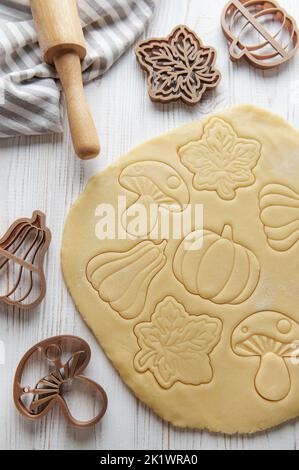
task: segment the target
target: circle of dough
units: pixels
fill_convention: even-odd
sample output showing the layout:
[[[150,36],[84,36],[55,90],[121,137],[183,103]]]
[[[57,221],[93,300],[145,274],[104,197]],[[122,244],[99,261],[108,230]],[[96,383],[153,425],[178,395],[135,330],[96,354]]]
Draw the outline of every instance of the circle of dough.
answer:
[[[241,106],[189,124],[137,147],[101,173],[92,178],[84,191],[71,209],[65,225],[62,250],[62,264],[65,281],[79,311],[115,368],[131,391],[160,417],[176,426],[230,433],[251,433],[272,427],[299,416],[299,364],[291,359],[299,327],[299,181],[299,133],[280,117],[251,106]],[[185,236],[178,240],[100,240],[97,236],[97,225],[100,221],[98,208],[102,204],[109,204],[116,209],[119,196],[126,197],[127,207],[137,203],[139,195],[119,181],[120,175],[139,177],[133,164],[140,165],[139,176],[143,175],[143,164],[149,169],[151,160],[160,164],[161,174],[149,175],[165,212],[175,199],[177,208],[188,202],[202,205],[204,214],[203,253],[185,254],[180,247]],[[229,159],[232,165],[225,166],[223,179],[217,179],[209,164],[217,153]],[[149,272],[147,282],[124,276],[127,267],[136,263],[140,276]],[[166,188],[167,175],[175,175],[181,179],[180,189]],[[176,346],[173,350],[163,342],[167,333]],[[110,273],[114,282],[102,278],[104,271]],[[204,334],[203,349],[200,354],[200,331]],[[192,225],[196,240],[200,227]],[[205,299],[198,294],[204,290]]]

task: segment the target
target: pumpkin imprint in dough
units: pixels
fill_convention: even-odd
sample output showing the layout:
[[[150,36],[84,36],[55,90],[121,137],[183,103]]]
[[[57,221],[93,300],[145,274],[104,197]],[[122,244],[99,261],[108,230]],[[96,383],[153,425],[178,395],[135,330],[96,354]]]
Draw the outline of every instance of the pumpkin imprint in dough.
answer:
[[[271,311],[266,311],[253,314],[242,322],[234,331],[232,337],[232,349],[238,356],[245,357],[260,357],[260,364],[255,379],[255,388],[258,394],[264,399],[273,402],[278,402],[283,400],[290,394],[292,383],[292,379],[289,370],[287,360],[293,358],[298,364],[299,346],[299,324],[283,314]]]
[[[177,302],[175,298],[169,296],[157,305],[150,322],[139,323],[134,330],[140,349],[134,360],[134,365],[137,371],[141,373],[149,371],[153,374],[160,387],[167,389],[171,388],[177,381],[187,385],[197,385],[211,383],[214,373],[209,356],[220,341],[222,329],[222,323],[219,319],[203,315],[189,315],[181,304]]]
[[[137,195],[137,199],[124,213],[122,217],[122,226],[130,236],[136,237],[136,232],[138,232],[138,237],[145,237],[151,233],[157,225],[159,214],[159,209],[162,208],[172,212],[182,212],[188,203],[190,198],[188,189],[186,184],[178,172],[168,165],[159,161],[144,161],[128,165],[119,176],[119,184],[127,190]],[[132,221],[133,226],[130,230],[130,219],[136,217],[136,212],[140,212],[140,208],[144,214],[143,224],[137,228]]]
[[[86,275],[89,282],[98,293],[99,297],[104,301],[110,304],[111,308],[117,312],[125,319],[133,319],[142,313],[148,293],[149,286],[153,279],[162,269],[166,262],[166,257],[164,253],[167,243],[165,240],[158,245],[151,241],[145,241],[138,244],[130,250],[125,252],[106,252],[94,257],[87,265]]]
[[[231,225],[226,225],[223,230],[221,235],[209,230],[198,230],[191,233],[182,241],[175,255],[173,265],[174,273],[177,278],[189,292],[217,304],[228,304],[235,305],[240,304],[248,300],[255,290],[259,281],[260,275],[260,264],[254,253],[240,244],[235,242],[233,238],[233,231]],[[202,245],[199,249],[197,247],[200,240],[202,240]],[[196,250],[192,248],[192,245],[196,246]]]
[[[237,188],[252,186],[255,182],[255,177],[253,171],[256,166],[261,155],[261,145],[258,141],[239,137],[237,133],[229,123],[219,118],[212,118],[204,128],[202,138],[198,141],[193,141],[180,148],[179,155],[183,164],[194,174],[193,185],[196,190],[201,190],[216,191],[219,197],[224,200],[231,200],[235,198]]]
[[[280,184],[269,184],[263,188],[260,194],[260,217],[263,224],[269,246],[274,250],[281,252],[289,251],[299,240],[299,194],[290,188]]]

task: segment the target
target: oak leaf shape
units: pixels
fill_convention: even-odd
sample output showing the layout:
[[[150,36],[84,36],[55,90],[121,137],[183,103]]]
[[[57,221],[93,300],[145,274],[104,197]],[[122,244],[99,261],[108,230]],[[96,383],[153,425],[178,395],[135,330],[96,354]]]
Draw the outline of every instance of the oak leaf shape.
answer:
[[[179,151],[179,155],[184,165],[194,174],[193,184],[196,190],[203,190],[216,191],[219,197],[225,200],[231,200],[235,198],[237,189],[243,187],[249,186],[255,183],[255,178],[253,171],[257,164],[261,154],[261,144],[257,141],[239,137],[234,129],[230,124],[219,118],[212,118],[205,127],[201,140],[191,142],[184,146]]]
[[[204,47],[196,34],[185,26],[180,26],[175,28],[171,34],[165,39],[157,39],[147,40],[139,44],[136,49],[137,58],[142,67],[148,74],[149,95],[153,101],[165,103],[176,101],[180,99],[187,105],[195,105],[201,100],[202,96],[207,89],[216,87],[221,79],[221,74],[215,68],[215,64],[217,55],[215,49],[211,47]]]
[[[139,372],[145,372],[149,370],[161,387],[168,389],[178,382],[186,384],[199,385],[203,383],[209,383],[213,377],[213,372],[210,362],[209,355],[218,343],[222,329],[222,324],[220,320],[204,315],[199,316],[189,315],[181,305],[173,297],[168,297],[158,304],[150,322],[145,322],[136,326],[135,331],[140,349],[134,360],[135,369]]]

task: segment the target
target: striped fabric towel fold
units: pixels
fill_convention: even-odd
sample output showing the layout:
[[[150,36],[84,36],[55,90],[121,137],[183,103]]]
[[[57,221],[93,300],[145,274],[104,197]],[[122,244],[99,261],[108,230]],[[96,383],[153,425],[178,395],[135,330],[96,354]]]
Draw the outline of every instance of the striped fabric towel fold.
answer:
[[[62,119],[60,111],[60,89],[54,68],[43,63],[37,40],[37,35],[34,26],[28,0],[1,0],[0,7],[0,138],[22,135],[47,134],[55,132],[62,132]],[[142,34],[148,21],[152,15],[155,7],[155,0],[78,0],[78,5],[85,36],[88,53],[82,65],[84,81],[88,82],[104,74],[112,65],[136,40],[138,36]]]

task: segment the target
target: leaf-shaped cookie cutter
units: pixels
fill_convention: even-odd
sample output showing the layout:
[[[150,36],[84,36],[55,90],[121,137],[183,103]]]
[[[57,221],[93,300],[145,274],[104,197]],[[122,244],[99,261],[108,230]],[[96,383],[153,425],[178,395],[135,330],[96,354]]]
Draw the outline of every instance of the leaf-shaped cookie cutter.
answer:
[[[49,413],[56,404],[59,405],[65,417],[70,424],[78,428],[87,428],[96,425],[102,418],[106,412],[108,404],[108,399],[105,391],[100,385],[82,374],[90,362],[91,352],[89,345],[82,339],[78,337],[64,335],[47,339],[32,347],[22,358],[16,372],[14,382],[13,392],[15,405],[21,415],[31,420],[35,421],[40,419]],[[100,411],[94,418],[87,421],[79,421],[72,415],[64,398],[62,389],[63,385],[70,383],[74,379],[81,381],[82,383],[93,387],[102,403]],[[37,351],[40,355],[40,357],[46,359],[49,364],[49,374],[40,380],[38,382],[34,388],[22,385],[23,373],[28,362]],[[66,344],[71,345],[73,350],[68,361],[64,364],[62,361],[63,350]],[[30,403],[27,407],[23,399],[27,396],[31,397]],[[50,369],[52,365],[52,372]]]
[[[43,267],[44,258],[51,241],[51,232],[46,226],[46,215],[39,211],[34,211],[31,219],[24,218],[19,219],[12,224],[0,241],[0,275],[7,266],[11,262],[20,268],[13,286],[8,281],[9,286],[6,295],[0,296],[0,301],[4,302],[9,305],[16,306],[22,309],[32,309],[38,306],[44,298],[46,293],[46,282]],[[27,291],[22,290],[18,298],[17,291],[21,288],[23,275],[26,269],[29,273],[29,279]],[[35,277],[38,281],[38,291],[35,297],[26,305],[26,300],[30,297],[34,290],[35,284]],[[18,256],[18,251],[24,246],[26,247],[22,256]],[[10,281],[11,275],[10,270],[8,268],[8,278]],[[26,239],[31,237],[31,240]]]
[[[243,57],[254,66],[261,69],[269,69],[281,65],[291,59],[295,54],[299,45],[299,32],[295,20],[274,0],[230,0],[223,10],[221,22],[223,31],[230,44],[230,56],[233,61],[237,61]],[[249,26],[256,30],[260,35],[263,42],[253,45],[247,45],[243,44],[241,37],[245,30]],[[270,16],[275,21],[280,21],[281,25],[276,33],[272,34],[259,20],[266,15],[269,20]],[[241,17],[246,23],[242,25],[238,36],[234,28]],[[287,31],[289,38],[287,43],[282,37]],[[271,50],[265,48],[267,45],[271,47]]]
[[[213,89],[218,85],[221,80],[221,74],[215,67],[217,56],[217,50],[209,46],[204,46],[201,40],[194,31],[190,29],[185,25],[177,25],[167,37],[163,38],[153,38],[142,41],[137,45],[135,50],[137,59],[141,66],[148,76],[148,85],[149,95],[152,101],[163,104],[174,102],[181,100],[188,106],[193,106],[200,102],[205,92],[209,89]]]

